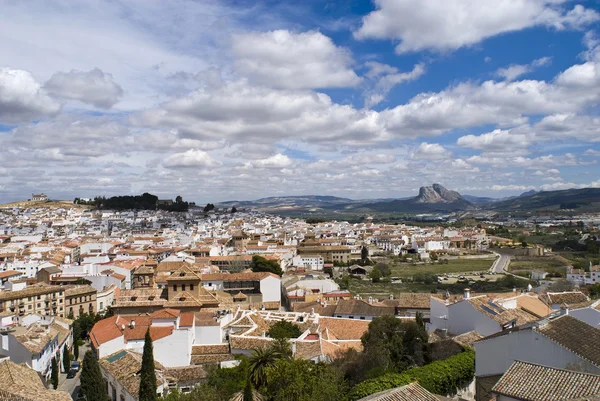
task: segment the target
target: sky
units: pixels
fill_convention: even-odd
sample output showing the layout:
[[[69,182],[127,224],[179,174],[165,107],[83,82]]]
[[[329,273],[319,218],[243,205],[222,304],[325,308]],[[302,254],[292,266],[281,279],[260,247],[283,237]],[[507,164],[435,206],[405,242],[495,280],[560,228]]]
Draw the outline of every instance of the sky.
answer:
[[[600,1],[534,0],[343,0],[336,1],[205,0],[0,1],[0,203],[26,199],[42,191],[52,199],[153,193],[163,199],[181,197],[199,203],[293,195],[330,195],[359,199],[415,196],[420,186],[438,183],[462,193],[496,198],[536,190],[600,187]]]

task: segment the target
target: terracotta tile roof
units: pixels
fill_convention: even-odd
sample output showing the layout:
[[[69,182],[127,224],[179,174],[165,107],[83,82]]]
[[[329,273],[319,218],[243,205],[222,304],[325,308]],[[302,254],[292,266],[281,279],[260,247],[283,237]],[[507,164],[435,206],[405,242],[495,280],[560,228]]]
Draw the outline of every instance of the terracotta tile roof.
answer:
[[[451,340],[465,347],[473,347],[473,343],[483,338],[483,336],[478,333],[474,331],[471,331],[454,337]]]
[[[220,324],[212,312],[196,312],[195,315],[195,325],[198,326],[219,326]]]
[[[536,297],[523,294],[517,298],[517,305],[524,310],[537,316],[541,318],[547,316],[552,313],[552,309],[549,307]]]
[[[265,278],[270,277],[274,277],[280,279],[280,276],[267,272],[252,272],[248,273],[217,273],[205,274],[201,275],[202,281],[259,281]]]
[[[516,325],[520,325],[538,320],[539,317],[533,314],[519,308],[513,309],[506,309],[486,295],[466,299],[476,310],[495,321],[501,325],[505,325],[514,321]]]
[[[59,332],[55,327],[59,325],[52,325],[49,327],[45,327],[38,323],[34,323],[28,327],[19,326],[14,328],[13,334],[16,340],[24,346],[31,354],[38,354],[52,341],[59,336]]]
[[[591,374],[558,369],[516,360],[492,389],[494,393],[521,400],[530,401],[566,400],[600,394],[600,376]]]
[[[141,370],[141,365],[142,355],[128,350],[123,350],[103,358],[99,361],[102,369],[106,371],[117,380],[134,399],[138,399],[140,379],[139,371]],[[165,369],[161,364],[155,361],[155,365],[157,381],[158,386],[167,383],[162,373]]]
[[[0,272],[0,279],[2,279],[15,276],[19,276],[23,274],[22,272],[12,270],[8,270],[6,271]]]
[[[21,396],[23,400],[32,401],[68,401],[72,400],[70,395],[65,392],[46,389],[37,372],[24,365],[19,365],[9,360],[0,362],[0,399],[16,399]]]
[[[176,318],[180,315],[180,311],[175,309],[166,308],[164,309],[158,310],[152,313],[150,316],[153,319],[172,319]]]
[[[377,305],[373,305],[363,300],[350,299],[352,300],[339,300],[335,310],[335,315],[347,315],[370,316],[394,316],[395,311],[393,306]]]
[[[318,320],[320,331],[327,330],[340,340],[359,340],[368,329],[369,321],[363,320],[337,318],[321,317]]]
[[[191,366],[173,367],[167,368],[163,373],[168,378],[181,384],[186,383],[197,383],[207,378],[208,374],[203,366],[195,366]]]
[[[193,312],[186,312],[181,314],[179,324],[180,327],[191,327],[194,325],[194,321],[195,317]]]
[[[222,344],[212,344],[196,345],[192,346],[192,355],[198,355],[219,354],[225,354],[229,353],[229,343],[224,343]]]
[[[97,293],[97,290],[93,287],[89,285],[80,285],[76,286],[69,286],[65,291],[65,296],[67,297],[71,297],[80,295],[84,294]]]
[[[571,308],[584,306],[589,303],[589,299],[586,295],[579,291],[573,291],[571,292],[549,292],[546,294],[546,298],[548,305],[552,305],[557,304]]]
[[[271,345],[272,339],[267,337],[248,337],[244,336],[230,335],[230,344],[232,349],[244,349],[249,350],[253,349],[266,348]]]
[[[360,399],[359,401],[439,401],[439,398],[426,390],[416,382],[407,385],[391,389],[376,393]]]
[[[539,327],[537,331],[547,337],[578,355],[582,358],[587,360],[600,367],[600,330],[568,315],[564,315],[550,321],[546,324]]]
[[[310,359],[321,356],[323,353],[321,349],[321,340],[311,341],[301,341],[299,340],[295,342],[295,350],[294,357],[301,359]]]
[[[402,294],[395,295],[393,300],[384,300],[383,303],[387,305],[401,308],[410,309],[430,309],[430,298],[436,295],[429,293],[400,293]]]
[[[44,284],[37,284],[35,285],[31,285],[21,290],[17,291],[4,291],[0,292],[0,302],[3,301],[19,299],[26,297],[33,296],[57,293],[65,291],[65,287],[61,286],[52,286]]]

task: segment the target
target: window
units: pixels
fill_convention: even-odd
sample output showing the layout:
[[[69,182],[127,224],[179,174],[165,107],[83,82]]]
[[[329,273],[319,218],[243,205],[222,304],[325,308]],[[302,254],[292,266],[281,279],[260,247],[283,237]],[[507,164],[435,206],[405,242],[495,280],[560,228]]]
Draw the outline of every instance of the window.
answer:
[[[173,285],[173,291],[176,292],[177,290],[177,285]]]
[[[41,306],[40,302],[39,304],[38,302],[37,307],[40,308]]]
[[[28,309],[31,310],[32,308],[32,306],[30,305],[28,305]]]
[[[349,316],[350,319],[354,319],[354,316]]]
[[[194,289],[194,285],[192,284],[190,284],[190,291],[193,291]]]
[[[182,284],[182,291],[185,291],[186,289],[186,285],[184,284]]]
[[[28,301],[31,301],[32,300],[31,297],[28,297]]]
[[[37,297],[37,300],[40,300],[41,298],[41,297],[39,294]]]
[[[361,319],[359,320],[365,320],[365,317],[363,316],[359,318]]]

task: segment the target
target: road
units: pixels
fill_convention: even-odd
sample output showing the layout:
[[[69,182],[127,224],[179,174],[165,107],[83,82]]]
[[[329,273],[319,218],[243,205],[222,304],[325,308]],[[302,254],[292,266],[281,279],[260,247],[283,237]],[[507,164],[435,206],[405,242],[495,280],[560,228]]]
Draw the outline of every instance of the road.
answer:
[[[506,271],[510,262],[511,258],[511,256],[506,254],[501,254],[497,253],[495,254],[499,256],[493,264],[490,270],[493,272],[498,273],[502,273]]]
[[[67,374],[63,372],[60,376],[60,382],[58,390],[66,392],[70,394],[73,400],[76,400],[79,392],[80,386],[80,377],[81,369],[74,378],[68,379],[66,378]],[[89,348],[88,344],[84,343],[83,345],[79,347],[79,352],[80,360],[82,360],[86,352]]]

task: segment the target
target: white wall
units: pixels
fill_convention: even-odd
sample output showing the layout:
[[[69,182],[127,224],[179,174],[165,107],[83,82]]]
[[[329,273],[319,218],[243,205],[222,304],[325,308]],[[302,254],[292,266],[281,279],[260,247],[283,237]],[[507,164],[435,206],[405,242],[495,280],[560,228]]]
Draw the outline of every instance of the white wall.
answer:
[[[600,374],[600,369],[542,335],[531,330],[523,330],[509,333],[503,336],[477,342],[474,344],[476,352],[476,376],[496,375],[505,373],[514,361],[518,360],[563,369],[572,366],[577,366],[591,373]]]
[[[191,350],[194,332],[190,329],[175,329],[171,335],[157,340],[153,342],[154,350],[154,359],[166,367],[185,366],[190,365],[191,355]]]
[[[195,326],[195,345],[206,344],[219,344],[223,342],[223,333],[221,327],[217,325],[213,326]]]
[[[467,301],[462,301],[448,306],[448,331],[450,334],[457,335],[463,334],[474,330],[483,336],[487,336],[498,332],[502,330],[500,324],[478,311]]]
[[[281,302],[281,279],[272,276],[268,276],[260,281],[260,289],[263,298],[263,302]]]
[[[124,336],[120,336],[115,339],[111,340],[100,345],[98,352],[98,358],[102,358],[112,354],[125,348]]]

